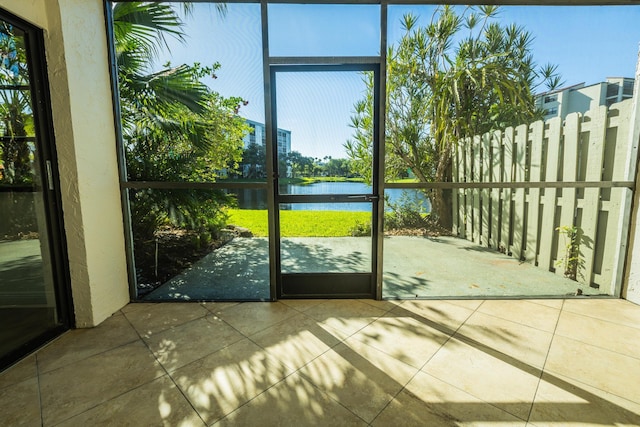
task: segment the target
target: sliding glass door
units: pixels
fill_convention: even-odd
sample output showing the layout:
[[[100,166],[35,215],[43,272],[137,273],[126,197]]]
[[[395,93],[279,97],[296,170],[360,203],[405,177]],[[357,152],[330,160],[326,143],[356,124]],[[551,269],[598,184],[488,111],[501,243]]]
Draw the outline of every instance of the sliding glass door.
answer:
[[[46,112],[46,87],[43,79],[41,33],[22,22],[0,11],[0,48],[2,55],[0,66],[0,367],[12,362],[36,346],[68,327],[70,320],[62,289],[66,281],[62,266],[64,259],[60,223],[56,218],[59,208],[57,193],[57,177]]]

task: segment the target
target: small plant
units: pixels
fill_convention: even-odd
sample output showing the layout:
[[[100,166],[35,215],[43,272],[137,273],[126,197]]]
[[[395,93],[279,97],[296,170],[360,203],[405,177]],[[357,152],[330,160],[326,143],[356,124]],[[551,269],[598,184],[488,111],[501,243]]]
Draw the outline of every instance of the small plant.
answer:
[[[366,222],[356,221],[356,222],[350,229],[350,235],[356,237],[371,236],[371,224]]]
[[[424,228],[428,226],[428,214],[424,199],[415,194],[412,195],[404,191],[397,202],[392,202],[387,199],[386,204],[390,211],[385,214],[385,228],[390,229],[409,229]]]
[[[579,231],[578,227],[565,225],[555,228],[564,239],[564,243],[565,253],[563,258],[556,261],[556,267],[560,267],[564,268],[564,276],[572,280],[577,280],[577,273],[578,267],[581,262],[581,259],[579,249],[580,244]]]

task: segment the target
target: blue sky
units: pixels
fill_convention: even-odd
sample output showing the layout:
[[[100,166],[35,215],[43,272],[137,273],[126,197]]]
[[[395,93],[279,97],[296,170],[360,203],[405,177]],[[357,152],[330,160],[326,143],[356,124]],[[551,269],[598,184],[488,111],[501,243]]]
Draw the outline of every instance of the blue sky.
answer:
[[[584,82],[590,84],[602,81],[607,77],[633,77],[640,40],[640,6],[600,6],[578,7],[548,6],[506,6],[501,8],[499,18],[502,23],[515,23],[524,27],[534,36],[533,51],[537,64],[554,63],[568,85]],[[195,14],[185,19],[188,36],[185,45],[170,40],[171,53],[163,53],[159,59],[159,65],[169,59],[175,64],[199,62],[205,65],[220,62],[222,66],[216,78],[205,82],[225,96],[241,96],[250,103],[239,112],[249,119],[264,122],[264,112],[260,9],[259,4],[228,4],[227,16],[221,17],[210,4],[195,3]],[[292,131],[292,148],[311,157],[345,157],[342,146],[352,133],[348,125],[354,102],[362,97],[364,86],[356,72],[343,73],[288,75],[278,74],[278,126]],[[374,5],[311,5],[277,4],[269,6],[270,32],[270,52],[271,56],[377,55],[379,51],[379,7]],[[435,6],[398,6],[388,7],[388,43],[392,44],[401,34],[400,19],[407,11],[419,15],[425,24],[430,18]]]

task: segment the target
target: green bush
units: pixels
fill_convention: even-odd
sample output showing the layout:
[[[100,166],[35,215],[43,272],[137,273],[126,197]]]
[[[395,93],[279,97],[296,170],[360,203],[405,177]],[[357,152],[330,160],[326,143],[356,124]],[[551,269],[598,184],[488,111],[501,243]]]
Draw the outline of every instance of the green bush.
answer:
[[[387,198],[386,206],[391,210],[385,213],[385,229],[391,229],[424,228],[429,225],[429,215],[425,209],[423,200],[414,192],[410,193],[404,191],[397,202],[390,202]]]

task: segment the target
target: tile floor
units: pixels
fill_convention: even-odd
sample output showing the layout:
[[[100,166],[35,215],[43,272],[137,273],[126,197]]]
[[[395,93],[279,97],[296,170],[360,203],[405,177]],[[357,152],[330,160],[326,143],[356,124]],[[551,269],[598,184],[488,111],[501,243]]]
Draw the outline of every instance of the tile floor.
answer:
[[[429,301],[310,300],[269,303],[187,303],[131,304],[94,329],[74,330],[0,374],[0,425],[89,426],[97,425],[172,426],[232,425],[237,426],[371,425],[376,426],[636,426],[640,425],[640,307],[622,300],[576,299],[568,300],[489,300]]]

